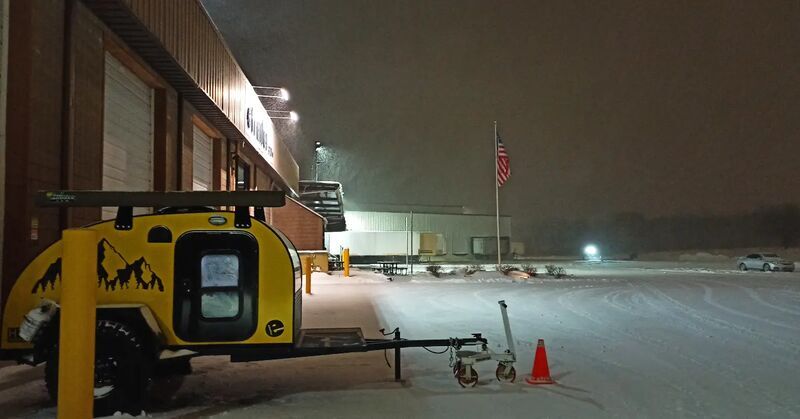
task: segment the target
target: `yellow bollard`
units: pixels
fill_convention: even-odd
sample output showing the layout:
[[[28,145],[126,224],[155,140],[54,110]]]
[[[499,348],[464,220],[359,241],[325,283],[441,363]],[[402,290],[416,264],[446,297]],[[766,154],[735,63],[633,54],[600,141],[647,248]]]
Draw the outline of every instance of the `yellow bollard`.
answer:
[[[84,418],[93,418],[95,341],[96,319],[96,293],[97,235],[95,231],[86,229],[68,229],[63,232],[62,241],[62,279],[59,350],[58,393],[57,415],[59,419]]]
[[[349,248],[345,248],[342,253],[343,263],[344,276],[349,278],[350,274],[350,253]]]
[[[311,270],[312,266],[310,257],[303,257],[302,262],[303,267],[303,271],[305,274],[305,294],[311,294]]]

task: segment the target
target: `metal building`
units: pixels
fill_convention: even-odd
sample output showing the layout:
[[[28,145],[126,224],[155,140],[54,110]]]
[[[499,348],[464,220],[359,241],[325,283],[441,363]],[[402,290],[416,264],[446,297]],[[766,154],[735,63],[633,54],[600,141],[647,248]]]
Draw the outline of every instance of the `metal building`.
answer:
[[[456,261],[489,258],[497,255],[496,238],[496,219],[495,215],[392,212],[364,211],[344,211],[348,231],[326,233],[326,246],[334,255],[342,248],[350,248],[351,256],[367,260],[384,257],[403,257],[407,254],[426,260]],[[501,254],[506,255],[510,253],[511,216],[500,215]]]

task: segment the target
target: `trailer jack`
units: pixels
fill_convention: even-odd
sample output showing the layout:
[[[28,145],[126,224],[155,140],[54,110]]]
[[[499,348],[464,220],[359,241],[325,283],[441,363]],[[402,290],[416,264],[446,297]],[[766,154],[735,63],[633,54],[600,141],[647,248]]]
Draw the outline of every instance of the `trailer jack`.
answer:
[[[502,352],[495,352],[488,348],[488,345],[485,339],[479,344],[480,350],[457,350],[455,354],[456,361],[453,366],[453,372],[459,384],[463,387],[473,387],[477,385],[478,379],[478,374],[473,367],[476,363],[489,360],[494,360],[498,362],[495,374],[497,379],[502,382],[513,382],[516,377],[516,371],[514,367],[514,363],[516,359],[514,343],[507,312],[507,306],[504,300],[497,302],[500,306],[508,346],[506,350]],[[480,335],[473,335],[479,338]]]
[[[477,385],[478,379],[478,374],[474,367],[477,363],[490,360],[498,361],[495,377],[502,382],[513,382],[516,377],[514,363],[516,359],[514,343],[507,312],[507,306],[504,300],[499,301],[508,347],[504,352],[494,352],[488,346],[488,341],[479,333],[472,334],[472,338],[458,338],[423,340],[402,340],[399,328],[387,333],[381,328],[381,332],[386,336],[393,335],[393,340],[376,340],[368,341],[367,346],[378,345],[387,349],[394,348],[394,369],[396,382],[401,380],[401,348],[416,347],[422,347],[426,350],[430,347],[445,347],[451,350],[451,364],[455,378],[462,387],[473,387]],[[471,347],[474,349],[462,349],[466,347]]]

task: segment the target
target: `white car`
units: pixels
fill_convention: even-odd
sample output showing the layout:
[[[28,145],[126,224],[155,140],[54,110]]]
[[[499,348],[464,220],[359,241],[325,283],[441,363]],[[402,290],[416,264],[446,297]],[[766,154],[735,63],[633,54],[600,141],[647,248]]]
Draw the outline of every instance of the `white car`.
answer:
[[[766,272],[771,271],[780,271],[793,272],[795,268],[794,262],[785,260],[773,253],[754,253],[738,259],[738,268],[742,271],[746,271],[750,269],[757,270],[761,270]]]

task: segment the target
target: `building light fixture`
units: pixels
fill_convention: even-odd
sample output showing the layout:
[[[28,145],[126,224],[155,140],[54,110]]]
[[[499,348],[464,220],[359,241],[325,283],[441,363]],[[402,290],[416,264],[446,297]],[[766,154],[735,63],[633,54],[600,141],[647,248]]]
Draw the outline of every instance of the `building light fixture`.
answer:
[[[288,90],[285,88],[280,87],[260,86],[253,86],[253,89],[255,89],[258,97],[275,98],[280,99],[284,101],[289,101],[290,97]]]
[[[296,123],[299,119],[299,115],[294,111],[271,110],[267,110],[268,116],[272,119],[282,119],[289,120]]]

